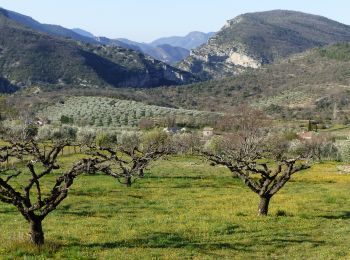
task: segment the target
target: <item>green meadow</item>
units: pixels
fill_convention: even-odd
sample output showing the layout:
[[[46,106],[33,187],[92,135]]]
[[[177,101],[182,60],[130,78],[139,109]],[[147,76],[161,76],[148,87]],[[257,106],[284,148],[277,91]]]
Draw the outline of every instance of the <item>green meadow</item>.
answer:
[[[156,162],[148,171],[145,178],[138,181],[129,189],[110,177],[97,175],[93,176],[86,175],[76,179],[67,199],[43,221],[46,243],[42,248],[36,248],[28,242],[28,225],[12,206],[0,203],[0,259],[183,259],[350,259],[350,175],[340,173],[336,168],[341,164],[331,162],[315,164],[311,169],[296,174],[290,182],[271,200],[269,217],[256,217],[259,198],[238,179],[232,177],[227,169],[220,167],[213,167],[198,157],[176,156]],[[76,156],[68,156],[60,159],[68,166]]]

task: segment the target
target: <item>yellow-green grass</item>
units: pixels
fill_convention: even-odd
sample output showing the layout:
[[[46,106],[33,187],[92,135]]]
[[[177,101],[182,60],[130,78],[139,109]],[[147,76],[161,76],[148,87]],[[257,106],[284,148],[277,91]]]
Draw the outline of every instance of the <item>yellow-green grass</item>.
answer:
[[[0,204],[0,221],[1,225],[0,240],[0,259],[11,259],[15,258],[38,259],[54,258],[63,259],[233,259],[349,259],[350,231],[350,175],[339,174],[336,163],[317,164],[311,169],[298,174],[271,200],[269,217],[256,217],[258,197],[242,184],[240,180],[232,178],[229,172],[223,167],[212,167],[198,158],[190,157],[174,157],[167,160],[158,161],[147,173],[147,177],[135,183],[134,187],[128,188],[105,176],[84,176],[76,180],[68,198],[43,222],[46,238],[46,245],[39,250],[27,243],[27,224],[14,208],[8,205]],[[76,157],[69,156],[61,158],[67,166]]]

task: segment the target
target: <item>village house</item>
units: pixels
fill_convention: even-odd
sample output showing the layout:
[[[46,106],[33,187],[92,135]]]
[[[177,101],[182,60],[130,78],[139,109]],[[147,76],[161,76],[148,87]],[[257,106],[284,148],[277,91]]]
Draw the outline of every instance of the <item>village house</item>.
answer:
[[[202,132],[203,138],[211,138],[214,134],[214,129],[209,127],[205,127],[203,130],[203,134]]]

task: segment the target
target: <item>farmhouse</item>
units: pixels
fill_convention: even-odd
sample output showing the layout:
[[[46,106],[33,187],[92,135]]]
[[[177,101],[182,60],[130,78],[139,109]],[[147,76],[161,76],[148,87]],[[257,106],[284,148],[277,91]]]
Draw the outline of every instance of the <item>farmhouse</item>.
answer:
[[[205,127],[203,130],[203,138],[209,138],[213,136],[214,134],[214,129],[209,127]]]

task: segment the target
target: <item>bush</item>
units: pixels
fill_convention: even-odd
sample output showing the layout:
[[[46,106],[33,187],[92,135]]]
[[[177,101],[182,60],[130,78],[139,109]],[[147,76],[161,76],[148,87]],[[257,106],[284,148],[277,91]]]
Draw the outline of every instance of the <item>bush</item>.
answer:
[[[60,119],[60,122],[63,124],[73,124],[74,122],[73,118],[63,115],[62,115]]]
[[[73,142],[76,140],[77,134],[77,128],[72,127],[68,126],[61,126],[63,127],[53,129],[51,133],[51,139],[55,141],[68,141]]]
[[[111,148],[117,144],[118,142],[118,134],[115,132],[100,132],[96,135],[95,139],[96,145],[102,148]]]
[[[94,142],[96,139],[96,132],[92,129],[88,129],[84,128],[84,129],[79,130],[77,136],[77,140],[80,145],[84,145],[91,146]]]
[[[339,160],[340,160],[344,162],[349,163],[350,161],[350,142],[348,141],[342,141],[338,146],[340,157],[339,155]]]

